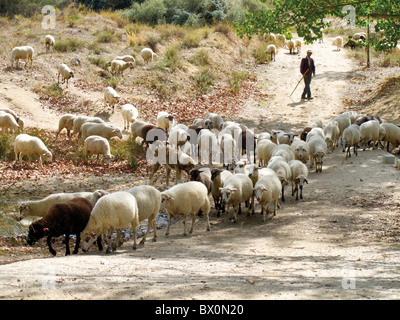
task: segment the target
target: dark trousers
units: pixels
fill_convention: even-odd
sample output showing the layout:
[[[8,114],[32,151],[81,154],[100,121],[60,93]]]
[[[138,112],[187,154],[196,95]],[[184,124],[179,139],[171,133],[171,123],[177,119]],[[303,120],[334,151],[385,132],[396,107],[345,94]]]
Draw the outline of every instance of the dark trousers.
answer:
[[[304,78],[305,87],[303,92],[302,95],[302,99],[306,98],[307,95],[307,98],[311,98],[311,92],[310,85],[312,77],[311,73],[310,75],[306,75]]]

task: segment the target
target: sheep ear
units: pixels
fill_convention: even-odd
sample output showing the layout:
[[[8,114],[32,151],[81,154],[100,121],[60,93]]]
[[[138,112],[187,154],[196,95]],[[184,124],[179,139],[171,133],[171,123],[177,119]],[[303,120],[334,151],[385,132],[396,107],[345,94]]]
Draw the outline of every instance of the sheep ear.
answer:
[[[90,233],[90,237],[93,238],[96,236],[94,232],[92,230]]]
[[[220,186],[219,191],[222,191],[223,188],[221,187]]]
[[[49,233],[49,229],[45,227],[46,228],[43,228],[44,235],[48,235]]]
[[[230,190],[233,192],[239,190],[236,188],[234,188]]]
[[[304,179],[304,182],[308,184],[308,180],[306,179]]]
[[[263,186],[262,191],[268,191],[268,189],[264,187]]]

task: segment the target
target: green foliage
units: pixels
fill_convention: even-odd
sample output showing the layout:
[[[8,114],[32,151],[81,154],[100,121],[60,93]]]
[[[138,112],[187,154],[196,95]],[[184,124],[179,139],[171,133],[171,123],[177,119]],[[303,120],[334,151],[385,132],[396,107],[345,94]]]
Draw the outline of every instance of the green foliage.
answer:
[[[138,3],[134,3],[129,11],[128,10],[127,17],[133,22],[139,22],[146,23],[152,26],[162,23],[165,19],[165,14],[167,10],[164,4],[163,0],[149,0],[140,4]]]
[[[198,66],[202,66],[210,64],[208,51],[204,49],[200,49],[196,54],[195,53],[191,59],[192,63]]]
[[[180,67],[182,63],[179,54],[180,47],[176,45],[172,45],[168,47],[167,47],[164,52],[164,59],[162,63],[162,66],[170,68],[174,71],[175,70]]]
[[[107,9],[115,10],[118,9],[123,9],[127,8],[131,6],[133,1],[131,0],[112,0],[114,1],[106,0],[75,0],[75,1],[84,5],[88,8],[92,9],[96,11]]]
[[[76,38],[66,38],[68,39],[63,39],[56,42],[54,46],[54,50],[58,52],[71,52],[76,51],[84,47],[85,43],[85,42]]]
[[[13,143],[14,139],[11,134],[7,133],[2,133],[0,136],[0,160],[14,160]]]
[[[100,57],[87,57],[87,58],[91,63],[100,67],[105,70],[107,70],[108,65],[109,65],[105,58],[98,56]]]
[[[0,0],[0,16],[3,15],[13,17],[16,15],[20,15],[24,16],[29,17],[35,14],[41,14],[42,8],[46,5],[51,5],[55,7],[62,8],[66,1],[60,0]]]
[[[239,91],[241,82],[245,81],[245,80],[249,79],[249,73],[246,71],[233,71],[231,77],[228,81],[231,92],[236,93]]]
[[[295,28],[299,37],[303,37],[308,43],[316,40],[321,36],[324,29],[330,26],[330,22],[324,18],[331,16],[342,18],[348,15],[348,11],[341,12],[345,5],[352,5],[355,9],[355,22],[358,27],[365,27],[375,21],[374,28],[376,32],[381,32],[381,37],[371,39],[365,43],[380,51],[392,48],[395,46],[400,38],[400,8],[397,1],[377,0],[366,1],[352,0],[333,0],[328,2],[324,0],[314,0],[312,6],[309,1],[297,0],[271,0],[272,8],[254,12],[248,11],[245,15],[244,21],[234,22],[235,30],[240,37],[246,36],[250,37],[256,34],[261,35],[265,33],[276,33],[285,34],[287,38],[291,38],[290,28]],[[261,0],[263,3],[267,0]]]
[[[209,91],[214,82],[214,75],[209,67],[203,67],[194,78],[195,82],[196,82],[197,88],[200,92],[205,92]]]

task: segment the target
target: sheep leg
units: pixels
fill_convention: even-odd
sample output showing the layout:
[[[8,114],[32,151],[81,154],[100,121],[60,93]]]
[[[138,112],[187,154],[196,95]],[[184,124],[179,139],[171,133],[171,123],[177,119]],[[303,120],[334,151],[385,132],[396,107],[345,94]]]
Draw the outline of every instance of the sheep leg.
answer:
[[[273,216],[276,216],[276,212],[278,207],[279,207],[278,199],[277,198],[274,202],[274,207]]]
[[[239,203],[239,208],[237,208],[238,206],[233,205],[234,210],[233,213],[233,220],[234,224],[237,224],[237,217],[238,213],[241,209],[241,205]]]
[[[77,233],[76,236],[76,242],[75,247],[73,253],[74,254],[78,254],[80,241],[81,240],[80,235],[80,233]]]
[[[47,238],[47,243],[50,253],[54,256],[56,256],[56,252],[52,247],[51,242],[51,238],[53,237],[49,236]]]
[[[167,227],[166,231],[165,236],[168,236],[170,231],[171,217],[171,216],[168,212],[168,220]]]
[[[183,219],[183,227],[184,231],[183,236],[187,236],[186,227],[186,220],[187,216],[184,216]]]
[[[158,170],[160,166],[160,163],[158,162],[154,164],[152,168],[152,170],[149,177],[149,182],[147,183],[151,184],[152,179],[154,175]]]
[[[106,239],[107,247],[106,252],[107,254],[111,252],[113,248],[112,239],[112,231],[113,230],[109,231],[110,232],[106,234]]]
[[[153,230],[153,237],[152,242],[156,242],[157,240],[157,233],[156,229],[157,231],[156,219],[154,216],[152,220]]]
[[[135,250],[137,249],[137,228],[136,226],[132,221],[133,240],[133,245],[132,249]]]
[[[291,195],[295,195],[293,194],[296,193],[296,200],[300,199],[299,198],[299,191],[298,184],[296,184],[294,191],[295,192]]]
[[[284,191],[284,187],[282,183],[282,194],[281,198],[283,202],[285,202]]]
[[[300,199],[303,199],[303,187],[304,186],[300,185]]]
[[[102,251],[103,250],[102,241],[102,237],[100,234],[97,238],[96,242],[98,247],[99,251]]]
[[[192,220],[191,227],[189,233],[192,234],[193,232],[195,220],[196,215],[194,214],[190,215],[192,216]]]
[[[65,241],[66,251],[65,256],[70,255],[69,242],[70,236],[69,234],[65,234]]]

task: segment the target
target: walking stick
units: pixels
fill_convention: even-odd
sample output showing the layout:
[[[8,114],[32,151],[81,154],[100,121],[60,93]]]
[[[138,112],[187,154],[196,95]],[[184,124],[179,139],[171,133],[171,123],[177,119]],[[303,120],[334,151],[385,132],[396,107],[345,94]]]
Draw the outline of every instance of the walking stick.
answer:
[[[291,97],[294,92],[298,86],[299,84],[303,79],[309,70],[309,67],[304,74],[303,74],[301,79],[299,81],[289,97]]]

